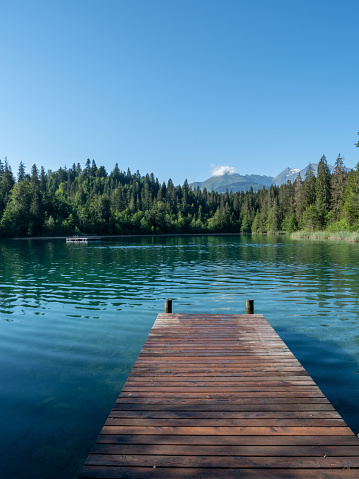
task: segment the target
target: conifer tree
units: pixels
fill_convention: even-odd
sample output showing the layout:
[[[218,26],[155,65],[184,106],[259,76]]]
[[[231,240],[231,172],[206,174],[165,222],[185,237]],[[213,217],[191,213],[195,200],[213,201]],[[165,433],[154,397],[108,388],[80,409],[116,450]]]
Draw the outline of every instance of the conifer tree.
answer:
[[[85,167],[83,171],[83,175],[86,176],[88,176],[90,174],[91,170],[91,161],[88,157],[85,164]]]
[[[171,210],[174,210],[176,202],[176,198],[174,186],[172,180],[173,179],[169,179],[167,184],[166,193],[166,199],[169,206]]]
[[[244,233],[249,233],[251,231],[251,227],[248,218],[249,217],[245,214],[243,217],[241,224],[241,232]]]
[[[79,164],[47,172],[42,167],[40,177],[35,164],[30,174],[26,174],[24,165],[20,163],[18,179],[16,183],[7,162],[0,162],[0,212],[1,234],[16,235],[28,235],[41,234],[42,229],[50,234],[102,233],[146,233],[219,231],[228,232],[262,232],[284,230],[290,232],[299,227],[310,229],[324,228],[326,221],[337,221],[344,215],[348,223],[341,222],[341,227],[359,228],[359,170],[349,174],[345,171],[340,155],[336,162],[336,168],[328,187],[329,172],[324,155],[318,167],[318,180],[314,174],[313,167],[309,166],[304,183],[299,175],[295,182],[254,191],[228,192],[222,193],[191,188],[186,180],[182,186],[174,186],[171,179],[161,185],[152,173],[141,177],[138,171],[134,174],[122,172],[117,164],[109,176],[103,166],[97,167],[94,161],[87,160],[84,172]]]
[[[279,225],[278,208],[276,200],[275,202],[274,200],[272,208],[269,210],[267,222],[267,231],[273,233],[278,232],[279,230]]]
[[[23,181],[24,181],[26,177],[25,170],[25,166],[23,162],[21,160],[18,169],[17,180],[18,182]]]
[[[326,222],[326,217],[329,212],[331,201],[331,176],[330,172],[325,155],[323,155],[320,160],[318,166],[316,184],[316,200],[315,204],[317,211],[317,215],[318,225],[321,230],[324,227]]]
[[[334,222],[339,221],[340,217],[340,213],[344,204],[343,199],[343,195],[345,186],[347,182],[348,175],[344,167],[343,159],[339,154],[336,160],[334,170],[331,181],[331,197],[332,217]]]
[[[358,225],[359,219],[359,163],[358,163],[355,170],[349,175],[347,184],[345,188],[343,196],[344,204],[342,209],[342,213],[349,226],[352,227]]]
[[[299,173],[294,183],[294,207],[297,225],[301,220],[306,206],[305,198],[305,195],[303,183],[300,173]]]
[[[314,165],[310,164],[309,165],[307,169],[303,186],[304,186],[304,200],[305,208],[315,203],[316,186],[316,179],[313,166]]]
[[[9,200],[10,193],[15,183],[15,180],[11,168],[8,163],[6,156],[4,162],[1,166],[0,187],[0,221],[2,215]]]

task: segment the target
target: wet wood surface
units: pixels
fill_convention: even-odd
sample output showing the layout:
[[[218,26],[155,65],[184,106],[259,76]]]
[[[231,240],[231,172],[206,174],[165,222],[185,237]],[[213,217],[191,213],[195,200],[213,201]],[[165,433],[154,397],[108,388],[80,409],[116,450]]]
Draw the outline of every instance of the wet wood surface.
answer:
[[[130,478],[134,479],[147,478],[269,478],[359,478],[359,441],[312,379],[262,315],[215,315],[159,314],[144,346],[84,466],[79,478]]]

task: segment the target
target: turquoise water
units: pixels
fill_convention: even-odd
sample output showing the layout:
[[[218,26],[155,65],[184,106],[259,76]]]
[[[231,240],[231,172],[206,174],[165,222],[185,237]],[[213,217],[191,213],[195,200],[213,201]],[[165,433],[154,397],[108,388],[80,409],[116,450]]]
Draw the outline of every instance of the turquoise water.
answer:
[[[292,241],[285,237],[217,236],[106,239],[98,243],[85,245],[65,244],[64,240],[0,241],[0,378],[1,450],[0,469],[5,477],[71,479],[76,477],[123,385],[159,312],[163,311],[165,298],[173,298],[173,312],[245,313],[245,298],[255,299],[255,312],[262,313],[286,342],[355,432],[359,433],[359,298],[359,245],[335,242]]]

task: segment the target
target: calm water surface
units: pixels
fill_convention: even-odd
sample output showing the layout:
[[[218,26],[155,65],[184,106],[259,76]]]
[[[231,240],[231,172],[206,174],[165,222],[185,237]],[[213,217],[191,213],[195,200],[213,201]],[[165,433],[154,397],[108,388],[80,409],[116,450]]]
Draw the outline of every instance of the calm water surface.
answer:
[[[202,237],[187,237],[111,239],[88,245],[65,244],[65,240],[37,241],[0,241],[0,398],[1,450],[0,469],[4,477],[72,479],[76,477],[123,385],[159,312],[163,311],[165,297],[174,298],[174,312],[245,313],[245,298],[252,297],[255,301],[255,312],[263,313],[343,416],[355,433],[359,433],[359,319],[359,245],[333,242],[292,241],[284,237],[216,236]]]

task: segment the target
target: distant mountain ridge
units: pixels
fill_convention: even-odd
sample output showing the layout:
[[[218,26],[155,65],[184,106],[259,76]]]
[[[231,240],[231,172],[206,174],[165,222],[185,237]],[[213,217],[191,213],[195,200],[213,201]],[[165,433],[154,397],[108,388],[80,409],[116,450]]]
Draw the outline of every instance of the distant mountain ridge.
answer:
[[[210,191],[221,193],[228,191],[236,192],[241,191],[247,191],[252,187],[254,191],[264,188],[262,187],[268,188],[273,184],[278,186],[289,181],[294,182],[299,173],[304,180],[309,164],[303,169],[293,169],[288,167],[276,176],[274,177],[254,174],[248,175],[241,175],[237,173],[229,174],[228,173],[218,176],[213,176],[202,182],[192,182],[189,186],[195,189],[198,187],[202,190],[205,188]],[[318,163],[311,163],[315,174],[317,173]],[[331,173],[335,170],[332,165],[328,165]]]
[[[213,190],[219,193],[224,193],[226,190],[235,192],[236,191],[244,191],[248,189],[252,186],[255,191],[264,187],[262,186],[270,187],[273,179],[272,177],[257,175],[247,175],[243,176],[237,173],[229,174],[228,173],[218,176],[213,176],[202,182],[197,182],[189,184],[193,188],[197,188],[198,185],[201,190],[205,188],[210,191]]]
[[[284,183],[286,183],[289,179],[289,181],[294,182],[298,175],[303,170],[297,169],[292,169],[288,167],[276,176],[273,179],[273,183],[278,186],[279,186]]]

